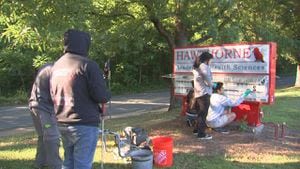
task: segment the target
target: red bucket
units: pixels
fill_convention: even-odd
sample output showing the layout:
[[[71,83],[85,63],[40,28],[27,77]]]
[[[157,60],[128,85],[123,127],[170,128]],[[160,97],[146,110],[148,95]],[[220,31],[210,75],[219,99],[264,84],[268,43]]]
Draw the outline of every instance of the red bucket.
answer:
[[[153,148],[153,153],[154,165],[156,165],[158,167],[171,167],[173,163],[173,139],[170,137],[157,137],[153,139],[152,138]]]

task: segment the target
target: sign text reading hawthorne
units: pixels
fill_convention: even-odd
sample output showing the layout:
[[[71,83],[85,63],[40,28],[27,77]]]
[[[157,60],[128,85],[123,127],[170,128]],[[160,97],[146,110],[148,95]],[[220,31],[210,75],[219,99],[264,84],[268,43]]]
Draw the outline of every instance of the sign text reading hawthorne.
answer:
[[[212,72],[227,73],[268,73],[269,69],[269,64],[270,46],[267,44],[255,44],[251,45],[247,44],[248,45],[227,45],[207,47],[183,48],[179,48],[174,50],[174,73],[187,73],[192,71],[192,68],[195,58],[201,55],[205,51],[210,52],[213,56],[213,58],[210,67],[211,65]]]

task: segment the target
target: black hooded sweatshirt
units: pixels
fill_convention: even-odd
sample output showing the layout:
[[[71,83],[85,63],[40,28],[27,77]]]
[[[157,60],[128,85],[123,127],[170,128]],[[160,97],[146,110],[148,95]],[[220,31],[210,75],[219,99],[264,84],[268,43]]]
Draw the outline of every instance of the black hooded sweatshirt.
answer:
[[[58,123],[73,125],[79,125],[98,126],[100,119],[101,108],[99,107],[99,103],[106,103],[110,98],[110,93],[107,91],[103,75],[98,66],[97,63],[87,58],[90,44],[90,35],[84,32],[75,30],[68,30],[64,35],[64,46],[65,54],[61,58],[56,61],[52,68],[52,73],[50,81],[51,94]]]

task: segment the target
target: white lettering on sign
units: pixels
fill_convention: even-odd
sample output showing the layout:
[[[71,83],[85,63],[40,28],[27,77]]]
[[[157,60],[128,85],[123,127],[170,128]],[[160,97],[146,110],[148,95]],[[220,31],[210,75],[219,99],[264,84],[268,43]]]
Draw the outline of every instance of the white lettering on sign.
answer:
[[[191,48],[175,49],[174,52],[175,56],[174,57],[174,73],[178,73],[191,72],[193,68],[193,64],[196,57],[198,57],[205,51],[207,51],[213,55],[212,63],[211,64],[212,68],[212,72],[235,73],[268,73],[269,69],[270,47],[268,44],[254,44],[252,45],[230,45],[207,47]]]
[[[213,57],[209,65],[213,75],[213,82],[224,82],[224,90],[227,96],[231,98],[239,97],[246,89],[252,89],[254,92],[247,96],[246,100],[250,101],[266,103],[272,103],[274,100],[274,96],[276,64],[275,62],[276,56],[276,43],[270,42],[265,43],[232,44],[227,44],[216,46],[181,48],[174,49],[174,63],[173,67],[174,79],[174,91],[175,95],[186,96],[187,92],[192,88],[192,83],[193,77],[192,73],[194,61],[198,57],[204,52],[212,53]]]
[[[238,73],[250,73],[248,72],[255,73],[268,73],[269,69],[268,70],[267,65],[263,64],[249,62],[241,63],[216,63],[212,62],[210,66],[212,71],[213,72],[217,72]]]
[[[239,74],[240,75],[234,74],[215,74],[213,77],[214,81],[219,82],[223,82],[225,95],[226,95],[233,99],[237,99],[239,97],[244,93],[246,89],[249,89],[253,91],[252,93],[245,98],[245,100],[249,101],[268,102],[268,97],[269,79],[268,75]]]
[[[225,95],[226,95],[232,99],[236,99],[242,95],[245,91],[246,89],[250,89],[254,92],[249,95],[244,99],[248,101],[268,102],[268,95],[269,79],[268,75],[238,74],[215,74],[214,73],[213,78],[215,82],[223,82]],[[175,83],[174,88],[175,94],[180,95],[187,95],[188,91],[192,89],[192,81],[193,75],[186,76],[188,75],[183,76],[177,75],[175,78]],[[184,77],[186,78],[181,78]]]

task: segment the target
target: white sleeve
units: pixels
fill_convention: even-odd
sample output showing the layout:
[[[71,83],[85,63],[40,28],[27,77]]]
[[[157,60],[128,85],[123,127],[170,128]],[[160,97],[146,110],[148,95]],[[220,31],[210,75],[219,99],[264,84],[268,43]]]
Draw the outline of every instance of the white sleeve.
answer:
[[[242,97],[237,98],[239,99],[234,100],[234,101],[229,98],[225,96],[221,96],[220,99],[220,103],[224,106],[234,107],[240,105],[244,100],[244,98]]]

